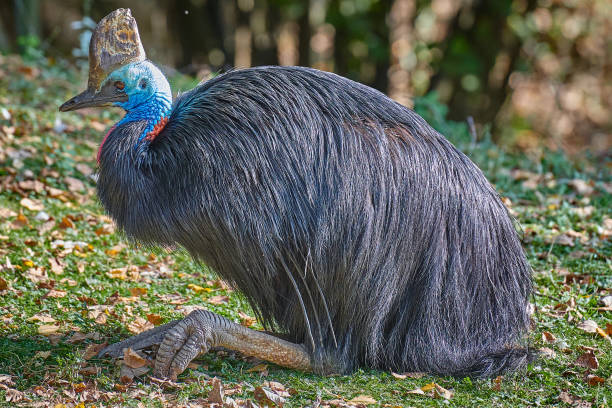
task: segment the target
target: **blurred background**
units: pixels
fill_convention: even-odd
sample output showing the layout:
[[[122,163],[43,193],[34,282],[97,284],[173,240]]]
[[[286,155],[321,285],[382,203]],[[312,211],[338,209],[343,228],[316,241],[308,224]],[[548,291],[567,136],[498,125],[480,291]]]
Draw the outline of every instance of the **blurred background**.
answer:
[[[448,107],[447,118],[470,123],[476,134],[488,130],[496,142],[509,148],[530,152],[543,149],[562,150],[571,155],[591,154],[597,157],[611,157],[612,142],[612,0],[181,0],[0,0],[0,49],[1,53],[42,54],[45,58],[69,60],[86,68],[89,37],[96,22],[115,8],[129,7],[136,18],[148,57],[168,71],[203,78],[228,69],[271,64],[309,66],[333,72],[372,86],[411,108],[419,97],[435,98]]]

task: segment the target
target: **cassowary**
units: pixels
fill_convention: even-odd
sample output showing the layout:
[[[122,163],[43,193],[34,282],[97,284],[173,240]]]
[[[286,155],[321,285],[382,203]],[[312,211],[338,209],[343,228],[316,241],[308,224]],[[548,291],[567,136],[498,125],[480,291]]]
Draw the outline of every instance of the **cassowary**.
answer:
[[[98,195],[103,206],[128,236],[146,244],[180,245],[244,295],[265,327],[279,335],[251,330],[208,311],[196,311],[180,321],[171,322],[106,348],[102,354],[118,357],[126,346],[138,350],[158,344],[154,374],[175,379],[198,354],[212,347],[225,347],[290,368],[324,374],[349,372],[361,366],[394,371],[422,371],[442,375],[488,377],[523,366],[531,355],[521,344],[529,327],[528,300],[531,289],[531,271],[508,212],[479,168],[415,113],[375,90],[332,73],[298,67],[262,67],[233,71],[217,76],[173,100],[169,83],[157,67],[146,59],[130,10],[118,9],[100,22],[90,42],[90,73],[88,89],[61,106],[62,112],[90,106],[118,106],[127,113],[107,134],[99,148]]]

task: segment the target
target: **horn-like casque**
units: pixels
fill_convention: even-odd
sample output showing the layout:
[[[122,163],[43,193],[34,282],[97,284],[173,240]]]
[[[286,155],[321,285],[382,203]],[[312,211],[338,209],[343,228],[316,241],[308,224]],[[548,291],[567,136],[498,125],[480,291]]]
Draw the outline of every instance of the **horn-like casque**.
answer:
[[[61,111],[73,110],[86,106],[92,106],[91,101],[95,100],[96,94],[100,89],[101,85],[108,75],[119,67],[132,63],[144,61],[146,57],[139,35],[136,20],[132,17],[130,9],[120,8],[110,13],[99,22],[92,35],[89,47],[89,76],[87,90],[72,98],[60,107]]]

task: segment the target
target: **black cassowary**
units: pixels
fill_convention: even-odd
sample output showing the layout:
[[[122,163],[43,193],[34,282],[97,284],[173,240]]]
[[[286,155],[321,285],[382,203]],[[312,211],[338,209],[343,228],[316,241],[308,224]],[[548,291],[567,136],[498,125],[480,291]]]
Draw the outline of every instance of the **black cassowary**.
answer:
[[[183,320],[172,322],[107,348],[101,353],[118,357],[126,346],[139,350],[159,343],[155,364],[155,375],[176,378],[193,358],[212,347],[223,346],[288,367],[320,373],[347,373],[361,366],[398,371],[422,371],[443,375],[487,377],[524,366],[531,353],[520,344],[530,325],[527,308],[532,276],[511,219],[492,186],[473,163],[415,113],[371,88],[333,74],[300,67],[264,67],[232,71],[210,80],[172,101],[170,86],[161,72],[145,58],[135,23],[128,10],[119,9],[102,20],[91,38],[89,89],[64,104],[62,112],[89,106],[115,105],[126,109],[126,116],[110,130],[100,146],[98,192],[102,204],[128,236],[148,244],[181,245],[246,296],[261,322],[280,336],[250,330],[208,311],[195,311]]]

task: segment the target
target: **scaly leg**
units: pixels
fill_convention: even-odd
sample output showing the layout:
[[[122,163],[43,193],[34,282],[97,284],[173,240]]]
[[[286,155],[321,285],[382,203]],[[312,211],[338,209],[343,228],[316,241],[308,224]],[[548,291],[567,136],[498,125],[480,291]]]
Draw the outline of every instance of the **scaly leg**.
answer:
[[[184,371],[189,363],[200,354],[206,352],[213,347],[222,347],[277,364],[284,367],[305,371],[312,371],[309,354],[302,345],[292,343],[262,332],[253,330],[232,322],[225,318],[209,311],[201,310],[196,310],[183,319],[162,325],[119,343],[113,344],[100,352],[99,356],[109,355],[115,357],[122,355],[124,348],[130,347],[135,350],[139,350],[155,344],[159,344],[154,366],[154,375],[161,378],[168,378],[175,380],[179,374]]]

